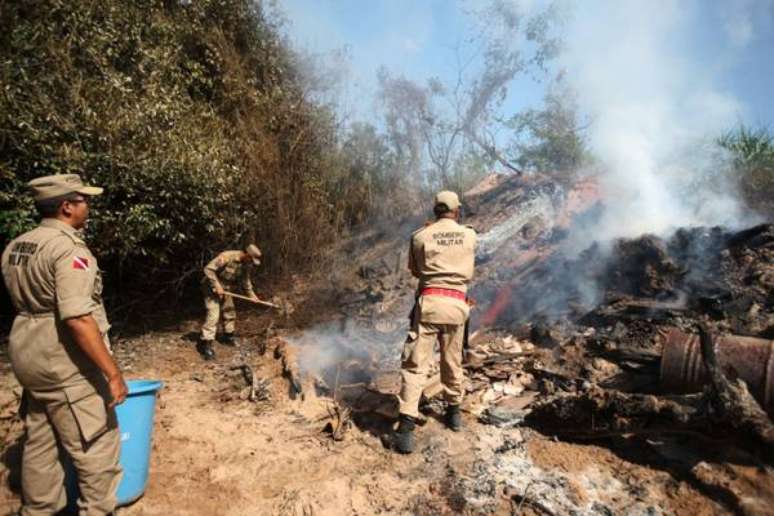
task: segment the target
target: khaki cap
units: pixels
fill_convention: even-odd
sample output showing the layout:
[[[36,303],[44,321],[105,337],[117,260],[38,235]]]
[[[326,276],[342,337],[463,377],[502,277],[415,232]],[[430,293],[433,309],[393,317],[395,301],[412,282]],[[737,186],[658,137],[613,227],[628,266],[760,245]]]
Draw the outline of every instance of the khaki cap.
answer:
[[[436,194],[434,200],[434,206],[441,204],[443,204],[447,206],[449,210],[454,210],[460,207],[460,202],[458,197],[456,193],[451,191],[441,191]]]
[[[251,244],[247,246],[246,251],[251,257],[255,265],[260,265],[260,259],[262,254],[259,248],[255,244]]]
[[[35,201],[41,201],[73,193],[78,193],[91,196],[99,195],[103,193],[103,188],[86,185],[84,185],[79,175],[75,174],[59,174],[36,178],[30,181],[28,185],[32,190]]]

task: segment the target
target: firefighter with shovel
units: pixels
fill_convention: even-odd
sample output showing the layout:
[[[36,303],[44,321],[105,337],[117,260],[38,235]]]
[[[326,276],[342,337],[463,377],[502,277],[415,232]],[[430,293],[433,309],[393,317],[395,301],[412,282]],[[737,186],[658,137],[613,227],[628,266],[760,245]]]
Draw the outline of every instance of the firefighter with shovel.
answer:
[[[203,289],[205,305],[207,312],[206,318],[201,330],[200,340],[197,344],[197,350],[205,360],[211,360],[216,357],[212,345],[216,335],[218,323],[222,316],[224,331],[222,338],[223,344],[233,346],[238,344],[235,334],[236,312],[233,297],[244,297],[253,302],[259,303],[260,301],[253,291],[251,276],[254,267],[260,265],[261,252],[256,245],[250,244],[243,250],[228,250],[222,252],[206,265],[204,269]],[[240,287],[247,296],[239,296],[232,293]]]

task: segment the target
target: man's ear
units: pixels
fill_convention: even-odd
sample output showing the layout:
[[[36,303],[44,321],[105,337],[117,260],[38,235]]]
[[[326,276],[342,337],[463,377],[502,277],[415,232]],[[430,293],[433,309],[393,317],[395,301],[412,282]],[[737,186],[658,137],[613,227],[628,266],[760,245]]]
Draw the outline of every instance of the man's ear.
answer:
[[[72,215],[72,211],[71,206],[69,202],[65,200],[61,204],[57,212],[68,217]]]

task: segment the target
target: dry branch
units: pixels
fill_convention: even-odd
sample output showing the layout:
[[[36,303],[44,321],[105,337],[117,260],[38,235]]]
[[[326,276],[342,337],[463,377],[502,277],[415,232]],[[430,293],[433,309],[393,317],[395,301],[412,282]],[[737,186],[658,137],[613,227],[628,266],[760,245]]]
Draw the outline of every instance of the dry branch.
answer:
[[[769,417],[750,393],[745,382],[740,379],[728,380],[719,365],[714,348],[713,339],[706,326],[700,324],[699,331],[702,355],[705,366],[710,376],[711,385],[709,394],[720,421],[738,429],[756,439],[774,452],[774,427]]]
[[[329,423],[325,426],[325,431],[329,432],[334,441],[340,441],[344,440],[346,433],[351,427],[352,423],[351,414],[351,409],[342,405],[341,403],[334,401],[330,407],[328,407],[328,412],[330,419]]]

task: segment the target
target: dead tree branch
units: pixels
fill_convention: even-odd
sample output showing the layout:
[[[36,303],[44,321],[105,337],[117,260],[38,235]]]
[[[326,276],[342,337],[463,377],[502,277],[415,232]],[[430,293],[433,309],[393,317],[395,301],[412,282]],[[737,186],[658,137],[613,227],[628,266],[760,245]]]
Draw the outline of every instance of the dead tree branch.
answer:
[[[726,423],[756,439],[772,451],[774,451],[774,426],[769,417],[750,393],[745,382],[740,379],[730,380],[724,374],[718,362],[715,352],[713,339],[709,331],[704,324],[699,324],[699,331],[700,341],[703,360],[710,377],[710,400],[720,422]]]

